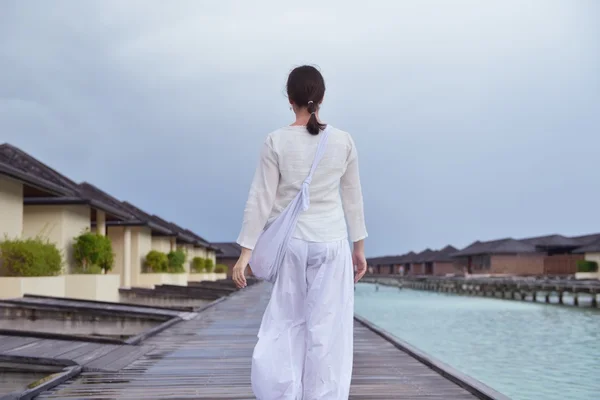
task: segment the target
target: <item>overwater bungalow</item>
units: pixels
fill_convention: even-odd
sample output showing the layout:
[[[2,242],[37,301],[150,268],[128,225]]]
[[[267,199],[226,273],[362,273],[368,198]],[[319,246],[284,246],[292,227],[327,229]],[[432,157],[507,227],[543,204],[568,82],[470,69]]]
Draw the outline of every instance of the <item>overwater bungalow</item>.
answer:
[[[456,260],[451,255],[458,251],[454,246],[448,245],[442,249],[434,252],[428,256],[425,257],[424,272],[425,275],[443,276],[445,275],[461,273],[460,268]]]
[[[399,273],[399,269],[403,264],[402,257],[404,256],[398,255],[394,256],[386,256],[366,259],[370,273],[377,274],[395,274]]]
[[[410,265],[410,271],[408,275],[425,275],[426,271],[425,264],[428,259],[436,253],[431,249],[428,248],[416,254],[412,259]]]
[[[412,264],[412,263],[417,255],[414,251],[410,251],[402,256],[400,259],[402,271],[403,276],[404,275],[410,275],[412,270],[411,268]]]
[[[575,238],[571,238],[556,234],[543,236],[521,239],[522,242],[534,245],[537,251],[544,254],[544,268],[543,273],[546,275],[566,275],[575,274],[577,270],[577,262],[584,258],[581,254],[573,253],[576,249],[582,246],[582,242]]]
[[[456,259],[460,266],[464,268],[468,274],[495,274],[534,275],[543,273],[543,261],[544,255],[537,252],[534,245],[526,243],[510,238],[482,242],[478,241],[451,255]]]
[[[472,274],[519,275],[566,275],[575,274],[577,261],[583,259],[582,255],[573,253],[581,244],[578,240],[559,235],[548,235],[517,240],[512,238],[508,238],[483,242],[477,241],[452,255],[458,260],[459,264]]]

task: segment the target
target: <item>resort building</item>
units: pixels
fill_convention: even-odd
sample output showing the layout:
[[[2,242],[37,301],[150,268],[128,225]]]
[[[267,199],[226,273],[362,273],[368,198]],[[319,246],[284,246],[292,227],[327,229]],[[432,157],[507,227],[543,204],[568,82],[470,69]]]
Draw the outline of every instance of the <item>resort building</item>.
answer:
[[[209,258],[214,266],[219,249],[192,231],[145,212],[130,203],[118,199],[87,182],[78,184],[25,152],[9,144],[1,144],[0,149],[0,242],[38,238],[55,246],[62,256],[62,272],[53,276],[19,276],[4,265],[0,253],[0,297],[19,297],[26,293],[57,296],[96,299],[116,301],[119,288],[148,287],[166,283],[186,285],[194,257]],[[109,239],[114,258],[111,269],[99,274],[82,274],[75,260],[74,245],[77,237],[86,232],[91,232]],[[186,258],[183,273],[154,273],[145,269],[145,257],[152,249],[166,254],[179,249],[185,252]],[[222,276],[213,274],[210,278],[215,279]]]

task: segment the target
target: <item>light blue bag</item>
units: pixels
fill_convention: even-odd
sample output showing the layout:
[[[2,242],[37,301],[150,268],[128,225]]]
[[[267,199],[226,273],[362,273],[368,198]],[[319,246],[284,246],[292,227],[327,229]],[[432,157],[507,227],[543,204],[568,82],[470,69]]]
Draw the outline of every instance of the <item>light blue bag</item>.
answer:
[[[309,187],[316,168],[323,156],[325,151],[330,131],[329,124],[322,133],[313,162],[308,176],[303,183],[300,191],[276,219],[267,225],[259,237],[252,253],[249,263],[253,273],[258,279],[265,280],[274,283],[277,277],[277,273],[282,262],[290,240],[295,230],[300,213],[307,210],[310,204]]]

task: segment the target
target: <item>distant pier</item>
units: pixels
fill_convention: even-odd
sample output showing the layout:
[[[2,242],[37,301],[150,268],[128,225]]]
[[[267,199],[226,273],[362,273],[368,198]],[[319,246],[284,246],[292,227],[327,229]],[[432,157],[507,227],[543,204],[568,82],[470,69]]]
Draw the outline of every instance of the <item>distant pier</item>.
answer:
[[[598,308],[598,294],[600,294],[600,281],[596,280],[584,281],[569,279],[541,278],[483,278],[471,277],[467,278],[461,277],[403,277],[396,275],[379,275],[363,277],[363,282],[420,290],[504,299],[527,301],[540,303],[565,305],[568,298],[571,305],[576,306],[586,305],[593,308]]]

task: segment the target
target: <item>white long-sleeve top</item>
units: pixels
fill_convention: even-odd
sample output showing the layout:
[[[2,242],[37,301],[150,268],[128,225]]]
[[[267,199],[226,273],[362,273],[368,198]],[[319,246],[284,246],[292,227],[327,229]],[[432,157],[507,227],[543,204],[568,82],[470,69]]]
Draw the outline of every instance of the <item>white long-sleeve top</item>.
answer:
[[[312,242],[330,242],[350,238],[354,243],[367,237],[356,147],[350,135],[332,126],[324,156],[317,167],[309,188],[310,200],[310,207],[300,215],[293,237]],[[276,218],[295,197],[309,173],[321,135],[310,135],[304,126],[287,126],[270,133],[262,147],[259,163],[254,176],[244,213],[243,225],[237,243],[246,248],[253,249],[259,236],[267,223]]]

